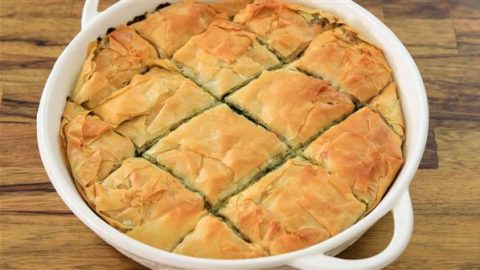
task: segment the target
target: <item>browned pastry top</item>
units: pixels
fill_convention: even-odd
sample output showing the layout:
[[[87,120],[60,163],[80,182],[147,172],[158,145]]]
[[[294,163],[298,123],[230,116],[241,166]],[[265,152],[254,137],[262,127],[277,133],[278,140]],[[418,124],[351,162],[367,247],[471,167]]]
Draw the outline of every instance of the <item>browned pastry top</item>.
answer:
[[[62,117],[60,136],[68,167],[80,193],[93,210],[108,223],[132,238],[157,248],[188,256],[221,259],[243,259],[281,254],[311,246],[339,233],[359,220],[380,202],[403,164],[402,145],[406,131],[399,98],[391,70],[381,49],[363,40],[350,26],[326,12],[300,5],[283,3],[279,0],[245,0],[210,3],[187,0],[160,8],[115,29],[90,46],[87,57]]]

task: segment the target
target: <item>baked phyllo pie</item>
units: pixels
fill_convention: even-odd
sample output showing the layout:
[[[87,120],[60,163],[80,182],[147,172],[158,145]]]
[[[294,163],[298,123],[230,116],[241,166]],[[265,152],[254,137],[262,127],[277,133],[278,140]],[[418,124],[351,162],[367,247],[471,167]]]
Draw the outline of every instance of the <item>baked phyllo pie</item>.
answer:
[[[330,238],[351,226],[375,207],[387,191],[403,163],[402,148],[405,132],[400,101],[390,68],[380,49],[362,40],[356,32],[342,21],[320,10],[273,0],[244,0],[195,3],[191,0],[173,3],[163,3],[153,12],[144,14],[107,33],[92,45],[61,120],[60,137],[67,166],[80,193],[93,211],[118,230],[143,243],[181,255],[217,259],[244,259],[282,254],[310,246]]]
[[[113,92],[127,85],[134,75],[146,71],[150,62],[158,58],[155,48],[147,41],[141,37],[131,28],[124,26],[120,26],[119,28],[110,33],[104,38],[96,42],[91,44],[89,54],[80,74],[72,94],[72,98],[75,103],[84,105],[88,108],[94,107]]]
[[[185,188],[175,177],[142,158],[131,158],[124,161],[121,167],[100,183],[95,183],[93,204],[97,212],[112,224],[134,238],[153,246],[170,251],[194,228],[201,216],[206,214],[201,196]]]
[[[241,193],[230,198],[226,207],[221,209],[220,213],[230,221],[254,243],[258,243],[268,250],[271,255],[284,253],[312,245],[340,232],[354,223],[365,213],[366,206],[355,197],[349,184],[344,179],[330,174],[323,168],[298,159],[293,159],[288,161],[278,169],[266,175],[253,185]]]
[[[263,71],[278,65],[279,61],[274,54],[265,47],[258,43],[254,34],[245,30],[243,25],[224,20],[217,20],[211,24],[205,32],[199,35],[193,37],[181,48],[173,55],[173,60],[181,69],[184,74],[192,79],[214,95],[219,98],[232,91]]]
[[[392,78],[391,71],[381,50],[359,38],[357,33],[348,27],[340,27],[325,32],[317,36],[312,42],[301,58],[294,64],[297,68],[330,81],[342,91],[348,94],[357,101],[364,104],[376,95],[391,82]]]
[[[192,233],[185,237],[185,239],[172,251],[176,253],[190,256],[221,259],[241,259],[259,257],[268,255],[259,244],[249,243],[244,240],[233,230],[226,223],[213,216],[209,215],[204,217],[200,220]]]
[[[182,46],[193,36],[204,32],[208,27],[210,23],[217,19],[227,18],[226,16],[218,12],[213,8],[206,4],[198,3],[191,1],[186,1],[182,3],[176,3],[167,6],[147,15],[146,19],[132,25],[133,28],[143,37],[155,45],[161,58],[170,58],[176,50]]]
[[[402,140],[383,120],[379,115],[368,108],[364,107],[350,116],[344,121],[328,130],[309,145],[305,150],[305,155],[324,167],[330,173],[338,176],[347,179],[352,187],[354,193],[360,200],[368,205],[369,210],[376,206],[392,182],[403,162],[402,151]]]
[[[123,160],[134,156],[135,152],[135,148],[129,139],[114,132],[112,127],[107,123],[101,120],[98,116],[92,115],[80,106],[68,101],[62,118],[61,131],[62,145],[64,149],[67,162],[74,179],[85,199],[91,204],[94,194],[93,188],[94,184],[103,180],[114,170],[120,166]]]
[[[311,9],[300,5],[284,3],[276,0],[256,0],[242,11],[237,14],[234,21],[245,25],[247,29],[257,34],[258,38],[279,56],[282,60],[287,61],[293,60],[305,49],[315,36],[333,27],[336,22],[335,18],[317,9]]]
[[[278,138],[275,134],[251,122],[244,117],[235,113],[226,105],[220,105],[206,111],[192,119],[168,135],[160,139],[155,145],[145,152],[144,156],[153,161],[171,170],[173,174],[184,180],[186,185],[204,194],[207,200],[211,205],[215,205],[220,201],[239,190],[252,181],[255,176],[262,171],[278,163],[286,153],[287,148]]]
[[[176,72],[174,66],[169,66],[167,62],[162,62],[157,62],[164,65],[154,67],[144,74],[138,74],[133,77],[131,83],[127,86],[113,93],[102,101],[98,106],[94,108],[93,112],[98,115],[104,120],[117,127],[116,131],[125,136],[129,137],[140,150],[144,150],[145,146],[183,121],[214,104],[215,100],[212,96],[198,87],[195,83]]]
[[[311,77],[297,71],[285,69],[280,69],[273,71],[264,71],[260,77],[226,98],[226,100],[278,134],[294,147],[299,146],[311,139],[314,135],[318,134],[343,117],[351,113],[354,108],[352,101],[345,95],[338,92],[325,81]]]

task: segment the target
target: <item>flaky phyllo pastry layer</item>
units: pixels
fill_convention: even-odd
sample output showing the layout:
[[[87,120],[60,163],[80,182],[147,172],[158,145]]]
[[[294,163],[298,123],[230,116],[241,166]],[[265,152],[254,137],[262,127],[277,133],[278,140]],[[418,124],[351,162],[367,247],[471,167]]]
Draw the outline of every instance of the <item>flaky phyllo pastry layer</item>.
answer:
[[[186,0],[181,3],[165,4],[114,29],[90,45],[85,62],[65,109],[61,122],[60,138],[67,165],[80,193],[92,209],[109,224],[133,238],[157,248],[189,256],[223,259],[241,259],[281,254],[314,245],[345,230],[371,211],[381,200],[403,164],[402,145],[405,133],[400,101],[390,67],[381,50],[363,39],[350,26],[324,11],[273,0],[249,0],[202,3]]]

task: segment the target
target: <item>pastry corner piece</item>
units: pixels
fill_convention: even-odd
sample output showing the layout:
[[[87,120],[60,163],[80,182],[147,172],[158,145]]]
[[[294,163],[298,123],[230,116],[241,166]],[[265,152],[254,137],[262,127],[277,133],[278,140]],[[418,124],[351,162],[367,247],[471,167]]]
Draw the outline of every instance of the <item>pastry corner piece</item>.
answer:
[[[370,107],[375,111],[382,115],[387,122],[398,135],[404,140],[405,133],[405,126],[403,118],[402,110],[399,98],[397,94],[397,90],[396,86],[394,82],[392,82],[383,90],[382,90],[381,94],[374,98],[370,104]]]
[[[168,133],[171,129],[177,126],[187,119],[213,105],[216,101],[212,96],[200,88],[193,82],[179,74],[168,60],[158,60],[156,66],[152,67],[147,73],[134,75],[130,84],[105,98],[93,111],[103,119],[116,127],[116,131],[132,140],[141,152],[157,138]]]
[[[210,215],[207,215],[200,220],[192,233],[186,236],[184,240],[172,251],[176,253],[189,256],[217,259],[242,259],[260,257],[268,255],[266,251],[262,249],[260,245],[249,243],[244,240],[226,224],[217,218]]]
[[[113,92],[127,85],[130,81],[133,75],[146,71],[149,62],[157,59],[157,53],[154,47],[136,33],[135,30],[125,26],[121,26],[107,35],[101,40],[91,44],[86,61],[82,69],[72,94],[72,98],[75,103],[84,105],[89,108],[93,108],[105,98]]]
[[[94,189],[94,198],[93,202],[95,210],[106,220],[115,227],[127,233],[130,237],[155,247],[170,251],[193,229],[200,218],[206,214],[203,200],[201,196],[186,189],[177,179],[167,172],[158,168],[147,160],[140,158],[131,158],[124,161],[121,167],[115,171],[101,183],[96,183]]]
[[[68,102],[62,117],[61,132],[62,145],[66,154],[67,163],[77,186],[83,197],[91,204],[94,194],[93,188],[94,184],[101,181],[106,177],[114,170],[120,166],[123,160],[135,156],[135,148],[129,139],[114,132],[112,127],[97,116],[89,115],[89,111],[74,103]]]
[[[330,81],[337,87],[362,104],[366,104],[386,86],[392,81],[392,76],[391,71],[385,58],[382,51],[376,47],[360,39],[357,33],[348,27],[339,27],[322,33],[315,38],[302,56],[294,64],[295,67],[314,75]]]
[[[338,92],[325,81],[311,77],[294,70],[282,69],[273,71],[264,71],[259,78],[251,82],[231,95],[227,96],[226,100],[278,134],[288,142],[292,147],[296,148],[311,140],[318,134],[353,111],[354,106],[349,97]]]
[[[283,60],[288,62],[295,59],[308,45],[314,37],[326,30],[333,28],[337,20],[336,18],[321,11],[304,7],[300,5],[286,3],[276,0],[256,0],[236,15],[234,21],[245,25],[248,30],[254,32],[260,39],[264,43],[272,50]]]
[[[331,128],[314,141],[305,149],[304,154],[325,167],[328,172],[348,180],[354,193],[359,199],[367,204],[369,210],[373,209],[379,202],[396,176],[403,163],[402,148],[402,140],[383,120],[379,115],[367,107],[364,107],[339,124]]]
[[[215,19],[223,18],[227,19],[227,16],[206,4],[196,3],[193,1],[184,1],[179,3],[173,3],[150,14],[143,20],[132,25],[132,26],[140,35],[154,44],[162,58],[170,58],[176,50],[182,46],[193,36],[204,32]]]
[[[145,157],[171,170],[173,174],[184,180],[186,185],[204,194],[210,204],[214,206],[220,201],[239,190],[252,181],[258,173],[276,164],[286,153],[287,146],[281,142],[274,133],[268,131],[234,112],[226,105],[220,105],[209,109],[195,117],[158,141],[155,145],[144,153]]]
[[[341,178],[329,174],[322,168],[300,159],[290,159],[284,165],[264,176],[257,182],[244,191],[230,198],[227,205],[218,212],[228,219],[234,226],[254,243],[258,243],[273,255],[280,254],[304,248],[322,241],[338,233],[355,223],[366,212],[366,207],[353,195],[351,187]]]
[[[183,47],[176,51],[172,58],[174,63],[181,68],[183,74],[191,78],[210,92],[217,97],[220,98],[244,84],[264,70],[279,65],[280,63],[276,56],[258,42],[254,34],[245,30],[243,25],[224,20],[218,20],[213,22],[205,32],[199,35],[192,37]]]

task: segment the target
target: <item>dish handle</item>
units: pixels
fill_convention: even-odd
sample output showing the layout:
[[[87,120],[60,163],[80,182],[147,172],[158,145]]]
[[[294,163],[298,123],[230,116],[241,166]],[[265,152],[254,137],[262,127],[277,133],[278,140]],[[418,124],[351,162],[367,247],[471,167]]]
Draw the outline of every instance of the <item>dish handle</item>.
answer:
[[[85,28],[88,23],[94,18],[102,12],[98,11],[99,0],[85,0],[85,1],[82,13],[81,24],[81,29]],[[121,0],[119,1],[123,1],[125,0]]]
[[[324,254],[316,255],[309,257],[300,258],[293,261],[290,265],[299,269],[320,270],[341,269],[345,270],[350,269],[360,269],[365,270],[376,269],[380,269],[391,263],[400,256],[407,246],[411,238],[413,227],[413,211],[410,196],[408,190],[404,192],[396,203],[392,210],[394,222],[394,230],[393,237],[388,246],[380,253],[369,258],[361,259],[343,259],[330,256]]]
[[[98,10],[99,0],[86,0],[83,8],[81,22],[81,29],[85,28],[88,23],[95,17],[99,14]]]

